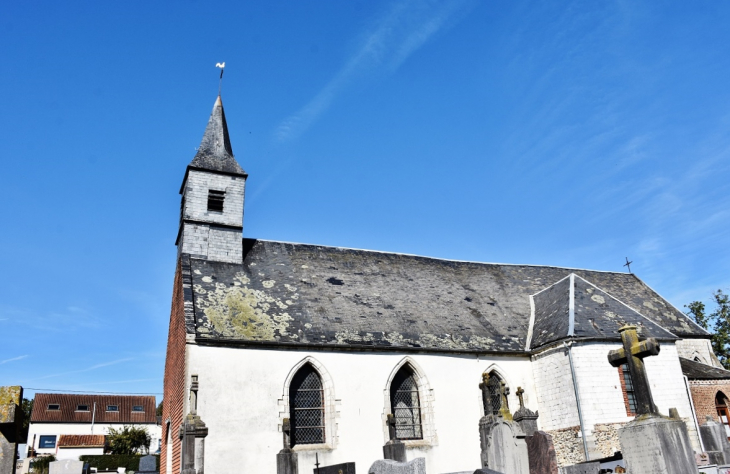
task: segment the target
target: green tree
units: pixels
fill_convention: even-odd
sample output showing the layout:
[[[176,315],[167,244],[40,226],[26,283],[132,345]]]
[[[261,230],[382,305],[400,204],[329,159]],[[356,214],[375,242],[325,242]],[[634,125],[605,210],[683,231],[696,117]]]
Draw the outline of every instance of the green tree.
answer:
[[[161,400],[156,409],[156,416],[162,416],[163,412],[163,401],[165,400]]]
[[[151,440],[150,436],[145,428],[140,428],[132,426],[125,426],[119,429],[109,428],[106,439],[108,443],[111,454],[134,454],[139,452],[148,453]]]
[[[33,399],[29,400],[30,399],[23,398],[21,404],[21,410],[23,414],[23,419],[20,437],[21,442],[26,443],[27,439],[31,415],[34,401]]]
[[[711,342],[713,350],[725,369],[730,370],[730,295],[726,294],[721,290],[717,290],[713,295],[713,299],[716,306],[712,313],[707,314],[705,304],[699,301],[695,301],[685,306],[687,310],[686,314],[692,318],[698,324],[712,334]]]
[[[49,463],[56,460],[56,457],[53,455],[46,455],[34,458],[31,462],[31,468],[34,473],[39,474],[47,474],[49,470]]]

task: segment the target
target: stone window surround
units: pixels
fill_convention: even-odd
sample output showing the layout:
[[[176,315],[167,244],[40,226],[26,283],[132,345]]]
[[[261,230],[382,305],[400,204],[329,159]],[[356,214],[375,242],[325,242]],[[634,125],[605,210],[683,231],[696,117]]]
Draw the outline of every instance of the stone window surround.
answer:
[[[387,380],[383,391],[384,399],[384,409],[382,415],[382,422],[384,445],[389,439],[389,433],[387,421],[387,415],[391,413],[390,394],[390,390],[394,377],[403,366],[407,364],[412,371],[417,384],[420,402],[421,414],[422,439],[410,440],[401,440],[408,447],[429,447],[437,445],[438,441],[435,428],[434,411],[434,395],[429,383],[422,368],[411,357],[406,356],[393,368]]]
[[[337,425],[336,419],[340,417],[336,407],[341,404],[341,400],[335,398],[334,384],[330,375],[322,363],[311,356],[307,356],[295,365],[290,371],[285,381],[282,394],[282,398],[278,400],[279,410],[278,431],[282,433],[283,427],[283,420],[290,417],[290,404],[289,391],[292,380],[301,367],[307,364],[311,365],[319,376],[323,387],[324,400],[325,434],[325,443],[319,444],[311,444],[295,445],[292,449],[295,451],[311,451],[334,450],[338,444]]]

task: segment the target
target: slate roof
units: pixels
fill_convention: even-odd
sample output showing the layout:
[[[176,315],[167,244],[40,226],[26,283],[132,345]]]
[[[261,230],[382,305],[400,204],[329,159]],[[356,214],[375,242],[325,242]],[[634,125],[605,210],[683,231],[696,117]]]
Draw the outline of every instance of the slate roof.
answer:
[[[683,374],[690,380],[715,380],[730,379],[730,371],[715,367],[699,362],[693,360],[680,357],[679,359]]]
[[[598,290],[589,283],[579,283],[586,297],[581,301],[576,335],[620,339],[612,324],[624,318],[631,320],[641,318],[651,333],[668,337],[709,337],[707,333],[632,274],[568,269],[555,267],[464,262],[390,253],[248,239],[243,239],[244,264],[221,263],[183,256],[183,268],[187,330],[200,343],[288,344],[340,348],[388,348],[469,352],[525,352],[531,313],[530,297],[573,273],[602,289]],[[557,298],[564,290],[558,285],[550,291],[555,293],[556,306],[542,305],[547,314],[565,315],[566,297]],[[604,304],[591,300],[587,293],[589,288],[604,299]],[[641,316],[625,306],[641,310]],[[591,320],[598,321],[598,330],[592,326]],[[626,304],[617,303],[606,292]],[[601,310],[603,315],[591,316]]]
[[[226,122],[224,111],[220,95],[215,103],[200,145],[195,156],[189,165],[189,168],[201,169],[236,175],[246,176],[245,172],[235,159],[233,154]]]
[[[677,339],[677,336],[605,291],[572,272],[563,279],[544,290],[532,296],[534,304],[534,323],[528,340],[530,348],[535,348],[572,336],[580,338],[616,338],[618,329],[625,324],[636,325],[641,337],[652,337],[664,339]]]
[[[72,448],[95,447],[103,447],[105,444],[105,435],[61,435],[59,439],[58,446],[60,448]]]
[[[37,423],[91,423],[93,415],[95,423],[114,423],[139,424],[156,423],[156,405],[154,396],[97,395],[89,394],[58,394],[36,393],[30,422]],[[115,405],[119,408],[117,412],[110,412],[106,410],[108,405]],[[89,411],[77,411],[78,405],[85,405],[89,406]],[[48,406],[52,404],[61,405],[59,410],[49,410]],[[144,411],[140,412],[132,412],[133,406],[142,406]],[[93,404],[96,403],[96,409],[94,414]]]

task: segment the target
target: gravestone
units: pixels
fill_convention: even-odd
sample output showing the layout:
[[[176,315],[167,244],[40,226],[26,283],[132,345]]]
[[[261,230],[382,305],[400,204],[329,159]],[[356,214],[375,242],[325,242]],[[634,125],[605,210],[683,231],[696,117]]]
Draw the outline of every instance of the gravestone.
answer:
[[[140,458],[137,474],[154,474],[158,472],[157,467],[157,457],[152,455],[148,455]]]
[[[378,460],[373,463],[368,470],[368,474],[426,474],[426,469],[425,458],[420,457],[408,462],[400,462],[392,460]]]
[[[571,465],[560,468],[560,474],[599,474],[600,470],[600,462],[585,462],[579,464]]]
[[[727,438],[724,425],[716,422],[711,416],[707,416],[706,421],[700,428],[700,433],[705,451],[708,457],[708,464],[716,464],[721,465],[730,464],[730,443]]]
[[[388,459],[400,462],[406,462],[406,454],[405,445],[403,442],[396,438],[396,422],[394,414],[387,414],[387,421],[389,432],[389,440],[383,447],[384,459]]]
[[[623,345],[622,349],[610,351],[608,355],[609,363],[616,368],[624,364],[628,365],[635,392],[636,408],[637,415],[635,419],[619,429],[619,440],[628,472],[646,474],[693,474],[697,472],[694,456],[686,426],[682,420],[661,416],[653,400],[643,358],[659,354],[659,343],[653,338],[639,342],[636,326],[626,325],[619,329]]]
[[[23,414],[20,406],[22,399],[23,388],[19,386],[4,386],[0,388],[0,473],[5,474],[14,474],[16,469],[16,459],[18,444],[19,434],[23,419]]]
[[[65,460],[49,462],[49,474],[82,474],[84,466],[83,461],[67,459]]]
[[[277,455],[277,474],[298,474],[298,455],[291,448],[291,427],[289,418],[284,418],[282,427],[283,439],[283,448]]]
[[[541,431],[537,431],[531,436],[526,436],[526,442],[528,451],[529,465],[529,470],[530,474],[558,474],[558,467],[556,454],[551,435]]]
[[[523,398],[524,390],[519,386],[516,392],[518,397],[520,406],[513,416],[513,420],[518,424],[525,435],[529,437],[533,435],[537,430],[537,418],[539,417],[538,412],[534,412],[525,407]]]
[[[313,474],[356,474],[355,466],[355,462],[348,462],[335,465],[328,466],[324,466],[317,468],[313,468]]]
[[[482,390],[485,415],[479,422],[482,467],[510,474],[529,474],[529,461],[525,436],[518,424],[513,421],[513,417],[509,411],[506,398],[507,392],[503,381],[500,385],[500,395],[501,399],[500,408],[497,415],[492,414],[491,397],[488,393],[488,374],[483,374],[483,382],[478,386]]]

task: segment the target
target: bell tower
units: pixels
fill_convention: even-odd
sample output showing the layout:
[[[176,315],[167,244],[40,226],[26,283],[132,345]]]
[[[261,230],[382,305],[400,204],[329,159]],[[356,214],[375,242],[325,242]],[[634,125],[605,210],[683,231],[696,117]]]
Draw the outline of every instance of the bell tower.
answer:
[[[243,213],[245,182],[248,176],[235,159],[232,151],[221,97],[218,96],[196,155],[187,167],[180,191],[182,196],[179,228],[176,244],[178,248],[178,257],[183,254],[214,261],[234,263],[242,263],[242,241]]]

